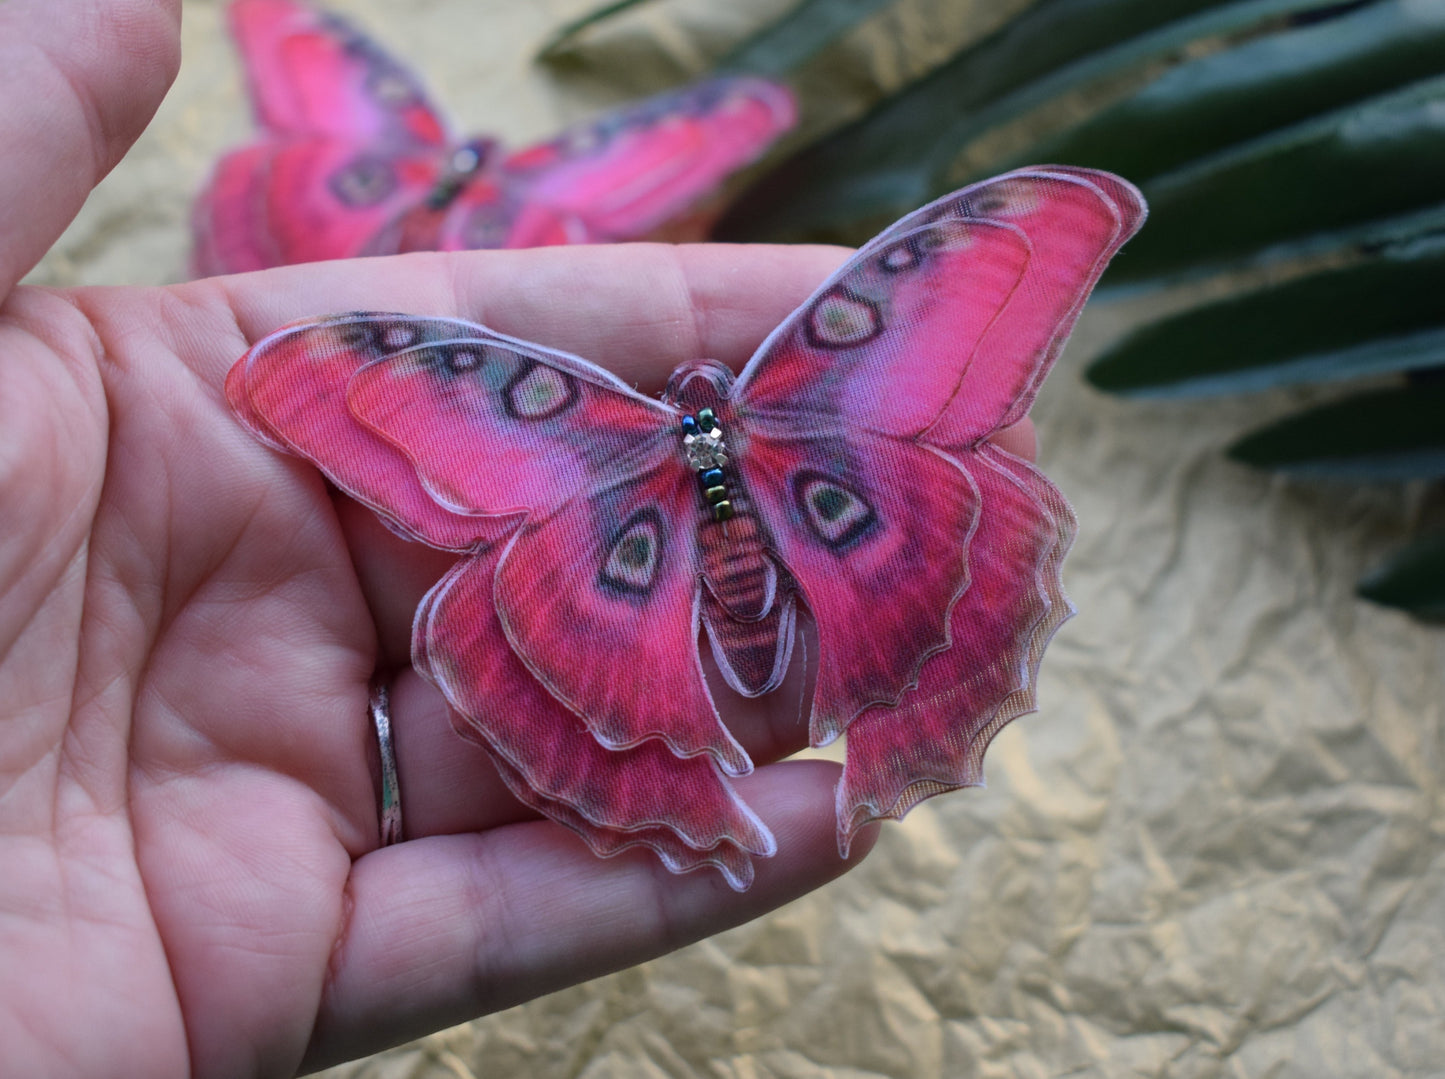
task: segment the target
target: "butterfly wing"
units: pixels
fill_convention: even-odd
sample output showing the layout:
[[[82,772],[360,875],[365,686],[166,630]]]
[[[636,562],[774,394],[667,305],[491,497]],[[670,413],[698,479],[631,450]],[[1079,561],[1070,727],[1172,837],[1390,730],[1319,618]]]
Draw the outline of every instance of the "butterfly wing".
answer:
[[[228,11],[232,33],[241,54],[248,90],[259,125],[270,135],[283,138],[325,136],[399,149],[445,148],[449,138],[439,113],[430,103],[420,82],[412,73],[344,19],[289,0],[234,0]]]
[[[378,234],[424,201],[443,170],[449,142],[444,124],[414,76],[346,21],[288,0],[235,0],[228,11],[232,30],[241,54],[250,97],[265,138],[220,160],[192,209],[193,271],[199,275],[238,272],[373,252]]]
[[[729,174],[750,163],[795,122],[796,112],[791,93],[778,84],[748,76],[710,80],[629,106],[573,128],[554,139],[513,154],[501,163],[498,183],[507,189],[506,201],[518,207],[505,246],[526,247],[566,243],[601,242],[640,238],[714,190]],[[456,235],[476,233],[476,227],[463,222]]]
[[[245,426],[267,443],[310,460],[340,489],[372,509],[398,534],[442,549],[464,551],[508,533],[511,524],[443,507],[424,489],[407,455],[350,416],[345,404],[346,389],[358,369],[375,359],[393,321],[404,325],[408,341],[454,341],[471,333],[471,325],[443,319],[410,319],[405,316],[346,316],[329,316],[289,326],[255,344],[229,372],[225,387],[228,400]]]
[[[347,395],[349,413],[404,452],[434,499],[462,513],[526,516],[497,562],[492,595],[505,636],[521,661],[549,693],[578,715],[601,743],[619,750],[656,737],[680,757],[710,752],[730,774],[745,774],[752,765],[716,715],[698,660],[699,563],[695,485],[681,458],[675,412],[584,360],[473,327],[454,341],[406,343],[407,322],[393,319],[380,328],[370,352],[376,358],[353,376]],[[448,629],[433,621],[433,635]]]
[[[638,843],[651,847],[675,873],[709,864],[719,867],[733,887],[744,890],[753,876],[750,855],[771,856],[777,846],[766,826],[742,803],[708,757],[678,758],[655,739],[621,751],[603,748],[579,719],[549,695],[511,650],[495,610],[492,585],[501,551],[497,548],[458,566],[431,591],[417,615],[413,653],[416,666],[439,687],[458,712],[458,731],[487,747],[508,785],[521,800],[576,830],[598,854],[607,855]]]
[[[908,216],[865,246],[769,339],[739,379],[733,395],[750,439],[742,468],[774,534],[777,555],[799,586],[819,628],[818,680],[810,729],[815,742],[836,738],[865,707],[904,757],[920,735],[891,705],[957,647],[959,611],[970,611],[969,594],[985,595],[996,528],[984,518],[1003,502],[977,456],[986,437],[1023,416],[1092,286],[1113,252],[1143,223],[1143,200],[1125,182],[1086,170],[1028,169],[966,188]],[[1007,614],[1014,637],[995,631],[988,639],[1013,649],[1032,647],[1037,619],[1031,588]],[[951,732],[975,723],[976,716],[943,717]]]
[[[856,831],[872,820],[901,817],[917,802],[952,789],[981,784],[983,754],[995,734],[1014,718],[1034,709],[1037,670],[1045,645],[1072,610],[1063,592],[1060,569],[1075,532],[1075,517],[1060,493],[1031,465],[985,444],[974,456],[970,470],[980,493],[979,525],[969,548],[970,584],[951,612],[951,647],[925,664],[918,684],[896,708],[870,707],[849,726],[845,772],[837,788],[839,847],[845,855]]]
[[[390,227],[423,203],[442,172],[441,155],[394,153],[351,139],[314,137],[264,141],[226,155],[218,164],[192,210],[193,272],[198,276],[242,272],[292,264],[381,253],[382,238],[395,239]]]

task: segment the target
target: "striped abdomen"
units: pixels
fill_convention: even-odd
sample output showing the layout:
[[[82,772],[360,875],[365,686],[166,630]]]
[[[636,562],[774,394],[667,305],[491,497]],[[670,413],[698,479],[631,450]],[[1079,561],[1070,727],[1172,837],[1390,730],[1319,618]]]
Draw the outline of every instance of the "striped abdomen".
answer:
[[[781,576],[766,550],[767,536],[745,495],[737,487],[734,477],[729,477],[735,514],[724,523],[707,518],[700,526],[699,538],[706,586],[703,617],[714,653],[730,685],[745,695],[754,696],[773,690],[781,680],[791,648],[795,601],[786,578]]]

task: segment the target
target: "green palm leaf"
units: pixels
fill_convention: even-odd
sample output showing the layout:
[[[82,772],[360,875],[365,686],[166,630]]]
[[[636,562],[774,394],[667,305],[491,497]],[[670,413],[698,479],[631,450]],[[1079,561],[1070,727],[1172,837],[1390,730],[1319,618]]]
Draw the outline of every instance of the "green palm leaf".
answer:
[[[1421,618],[1445,622],[1445,533],[1423,538],[1401,550],[1360,581],[1359,590],[1361,595],[1378,603],[1403,609]]]
[[[1445,365],[1445,240],[1395,250],[1362,264],[1319,272],[1285,284],[1208,304],[1137,329],[1100,356],[1089,368],[1086,376],[1098,389],[1137,396],[1183,396],[1254,391],[1285,385],[1379,375]]]
[[[798,153],[744,194],[718,229],[720,237],[734,239],[789,239],[846,236],[868,231],[877,221],[898,216],[952,186],[950,166],[963,146],[983,133],[1069,91],[1163,55],[1201,37],[1242,31],[1274,17],[1328,7],[1324,0],[1058,0],[1043,0],[1004,27],[872,110],[869,114]]]

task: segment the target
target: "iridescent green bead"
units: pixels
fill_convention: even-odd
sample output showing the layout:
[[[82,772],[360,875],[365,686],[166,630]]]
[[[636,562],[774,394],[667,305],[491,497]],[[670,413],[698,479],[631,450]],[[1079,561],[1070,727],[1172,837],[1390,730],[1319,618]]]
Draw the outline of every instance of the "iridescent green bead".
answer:
[[[704,431],[708,431],[716,427],[716,416],[714,412],[711,408],[704,408],[697,413],[697,422]]]
[[[713,505],[713,513],[715,521],[720,522],[724,522],[733,518],[735,510],[729,501],[722,501]]]
[[[725,487],[721,486],[715,486],[705,490],[704,495],[706,501],[714,505],[721,504],[727,500],[727,491]]]

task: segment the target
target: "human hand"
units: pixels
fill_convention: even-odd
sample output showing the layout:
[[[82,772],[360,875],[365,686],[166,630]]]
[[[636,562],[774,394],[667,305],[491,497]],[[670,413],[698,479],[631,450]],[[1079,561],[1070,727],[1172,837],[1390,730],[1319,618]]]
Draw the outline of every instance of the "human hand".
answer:
[[[644,852],[601,861],[565,829],[532,815],[510,796],[482,752],[454,736],[443,701],[405,666],[412,609],[450,557],[394,538],[365,509],[330,494],[312,467],[257,445],[230,416],[220,389],[226,370],[254,340],[296,318],[343,309],[384,308],[460,316],[588,357],[655,391],[678,362],[708,355],[737,366],[843,257],[833,249],[627,247],[483,253],[313,265],[160,289],[12,290],[147,121],[175,71],[178,5],[160,0],[10,1],[0,6],[0,143],[8,147],[0,173],[0,517],[0,955],[0,1043],[15,1074],[284,1074],[346,1059],[631,964],[751,918],[838,875],[831,791],[837,768],[822,762],[769,763],[738,785],[780,840],[749,892],[736,895],[712,872],[672,877]],[[392,698],[408,842],[380,848],[375,734],[367,717],[367,684],[375,670],[393,671]],[[792,704],[735,703],[725,716],[755,761],[776,762],[807,740]],[[1015,452],[1032,447],[1027,428],[1008,436]]]

